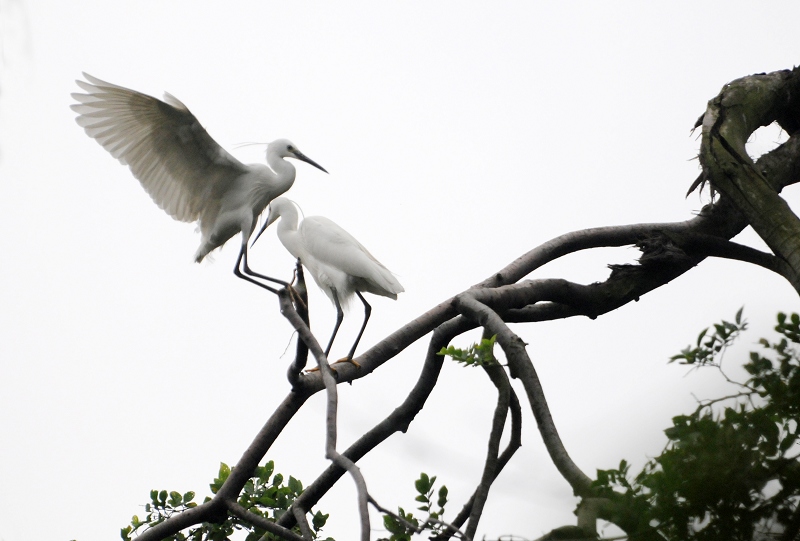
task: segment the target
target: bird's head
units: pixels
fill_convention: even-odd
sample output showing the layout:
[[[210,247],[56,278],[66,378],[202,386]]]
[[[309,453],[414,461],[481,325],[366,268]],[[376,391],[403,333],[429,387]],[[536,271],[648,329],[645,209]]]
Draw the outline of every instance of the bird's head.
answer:
[[[278,139],[268,144],[267,153],[273,153],[282,158],[295,158],[310,164],[324,172],[328,173],[324,168],[306,156],[288,139]]]
[[[283,197],[278,197],[270,203],[267,219],[264,224],[255,237],[250,246],[253,247],[255,243],[261,235],[268,227],[279,219],[283,214],[292,214],[296,216],[297,212],[292,201]]]

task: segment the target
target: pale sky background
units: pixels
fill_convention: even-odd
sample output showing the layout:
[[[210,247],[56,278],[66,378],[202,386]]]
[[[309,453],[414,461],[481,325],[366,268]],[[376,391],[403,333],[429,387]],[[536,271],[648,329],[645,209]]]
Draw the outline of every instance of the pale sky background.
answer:
[[[683,194],[698,172],[698,141],[689,128],[724,84],[747,74],[790,68],[798,61],[800,3],[786,2],[276,2],[0,0],[3,63],[0,77],[0,541],[116,539],[133,514],[143,515],[150,489],[195,490],[201,500],[221,461],[233,465],[290,387],[284,376],[294,346],[274,298],[232,275],[238,239],[200,266],[191,261],[200,239],[193,225],[175,222],[152,203],[133,176],[75,124],[70,95],[81,72],[160,97],[165,89],[184,102],[219,143],[244,162],[263,161],[263,147],[234,148],[239,143],[289,137],[331,175],[298,162],[298,179],[289,194],[308,215],[324,214],[346,228],[397,275],[407,291],[396,302],[377,298],[361,350],[455,293],[480,281],[526,251],[558,235],[586,227],[689,219],[707,199]],[[574,460],[589,476],[626,458],[637,468],[661,450],[670,417],[693,409],[694,399],[722,393],[718,378],[665,363],[703,328],[744,306],[753,329],[742,342],[746,349],[771,327],[777,310],[799,310],[797,295],[782,278],[741,263],[710,260],[658,291],[595,321],[584,319],[517,326],[542,380],[559,432]],[[405,435],[396,435],[360,463],[372,494],[383,506],[413,508],[413,481],[424,470],[450,487],[449,519],[455,516],[479,479],[495,394],[484,374],[448,363],[428,404]],[[574,520],[572,492],[550,463],[526,406],[523,446],[493,487],[477,538],[514,534],[531,538]],[[423,340],[367,378],[340,388],[340,449],[393,411],[417,378],[427,343]],[[323,398],[320,394],[305,407],[269,453],[280,471],[310,483],[324,467]],[[540,269],[533,277],[562,277],[586,284],[607,278],[606,264],[632,262],[639,251],[624,248],[574,256]],[[332,516],[324,532],[341,541],[355,537],[358,523],[353,484],[346,478],[318,507]],[[252,253],[252,268],[289,278],[293,261],[270,231]],[[312,286],[312,324],[325,340],[333,323],[334,307]],[[345,322],[333,355],[345,354],[360,322],[360,308]],[[781,135],[773,129],[754,138],[753,152],[770,148]],[[794,186],[784,194],[795,208],[800,199]],[[373,514],[373,539],[382,535],[380,518]],[[762,247],[750,231],[736,240]],[[744,348],[728,358],[732,367],[747,355]],[[477,331],[455,342],[463,347],[478,338]]]

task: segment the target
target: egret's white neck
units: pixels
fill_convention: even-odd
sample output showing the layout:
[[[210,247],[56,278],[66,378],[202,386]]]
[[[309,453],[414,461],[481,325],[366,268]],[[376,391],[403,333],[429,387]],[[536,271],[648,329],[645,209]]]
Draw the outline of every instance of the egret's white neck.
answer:
[[[289,204],[282,207],[280,213],[280,220],[278,224],[277,234],[279,239],[286,249],[296,258],[303,259],[303,252],[298,230],[298,214],[297,210],[293,204]]]
[[[279,193],[285,192],[294,182],[296,174],[296,170],[293,164],[284,159],[284,158],[273,152],[267,152],[267,162],[269,166],[276,175],[277,184],[283,189]]]

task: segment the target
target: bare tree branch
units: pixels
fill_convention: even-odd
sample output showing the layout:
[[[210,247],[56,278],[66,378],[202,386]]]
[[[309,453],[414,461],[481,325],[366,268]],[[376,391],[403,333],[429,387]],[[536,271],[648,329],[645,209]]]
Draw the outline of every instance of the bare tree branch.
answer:
[[[506,447],[497,460],[496,477],[501,472],[510,459],[521,445],[521,409],[519,401],[512,387],[510,390],[510,396],[509,407],[511,415],[511,430],[510,439]],[[456,529],[462,526],[469,517],[471,513],[473,503],[476,497],[477,489],[476,490],[453,521],[451,523]],[[436,537],[433,541],[447,541],[456,531],[447,528],[443,533]]]
[[[358,359],[361,368],[343,364],[334,376],[309,326],[307,294],[300,266],[294,296],[284,289],[277,293],[281,312],[298,332],[297,354],[288,374],[292,390],[252,441],[213,500],[175,515],[138,536],[141,541],[159,540],[201,522],[222,522],[229,513],[261,527],[264,519],[237,506],[238,495],[279,434],[311,395],[325,389],[328,395],[326,454],[332,463],[297,499],[291,513],[284,513],[276,526],[290,529],[297,521],[308,538],[305,514],[347,470],[351,472],[358,487],[363,541],[369,538],[368,494],[366,484],[355,462],[395,432],[406,431],[436,385],[442,364],[438,351],[460,334],[478,326],[496,336],[508,360],[511,376],[521,380],[550,457],[578,496],[592,497],[589,478],[573,463],[559,437],[537,375],[524,344],[507,323],[540,321],[582,315],[594,318],[626,304],[680,276],[710,256],[743,260],[782,274],[800,292],[800,222],[777,195],[783,187],[800,181],[800,96],[800,70],[744,78],[725,87],[702,116],[701,181],[709,180],[723,195],[707,206],[694,218],[683,222],[639,224],[588,229],[561,235],[529,251],[482,282],[417,317],[362,354]],[[336,384],[365,377],[419,339],[433,332],[420,378],[398,409],[340,454],[336,449]],[[518,400],[506,381],[498,386],[498,399],[483,476],[477,490],[452,527],[456,529],[469,514],[468,534],[474,535],[488,489],[519,444],[521,414]],[[558,279],[523,281],[526,276],[548,262],[584,249],[636,244],[643,253],[637,265],[613,265],[610,277],[601,283],[582,285]],[[756,127],[777,120],[790,134],[789,140],[754,163],[744,152],[744,143]],[[597,512],[629,532],[637,531],[639,519],[624,508],[624,502],[603,502]],[[771,255],[728,241],[751,223],[776,255]],[[511,442],[498,458],[499,442],[509,407],[511,412]],[[321,372],[303,375],[309,350],[316,360]],[[275,534],[295,541],[301,538],[293,531],[285,530]]]
[[[790,283],[800,293],[800,221],[746,152],[745,145],[752,132],[777,120],[791,134],[797,133],[800,118],[800,69],[794,69],[745,77],[727,84],[717,97],[710,101],[703,117],[700,157],[704,176],[714,187],[732,201],[748,222],[775,254],[787,262],[791,270]]]
[[[474,298],[471,291],[458,295],[455,301],[459,309],[463,310],[468,317],[475,320],[492,334],[497,336],[497,340],[504,352],[509,364],[511,376],[521,380],[525,389],[541,435],[553,463],[577,495],[591,496],[591,479],[583,473],[571,459],[561,440],[549,411],[543,389],[525,348],[525,344],[494,311]]]
[[[351,460],[357,461],[396,432],[405,432],[414,418],[422,408],[437,382],[444,358],[438,355],[439,351],[449,343],[453,337],[467,330],[468,322],[462,318],[457,321],[442,325],[433,332],[421,373],[414,387],[402,404],[395,409],[390,415],[352,444],[343,454]],[[344,473],[344,469],[332,464],[299,496],[295,504],[311,509]],[[278,523],[288,527],[292,525],[291,518],[288,513],[282,516]]]
[[[479,484],[472,498],[472,504],[469,516],[469,521],[465,533],[470,539],[475,537],[477,529],[491,485],[498,476],[499,462],[498,458],[501,439],[510,407],[511,397],[511,387],[504,370],[499,364],[482,367],[496,388],[498,393],[497,404],[494,412],[483,473]],[[492,335],[484,329],[483,338],[488,339]]]
[[[454,532],[450,535],[455,535],[466,541],[472,541],[472,538],[459,530],[453,525],[437,519],[430,517],[418,526],[416,526],[397,514],[383,507],[374,500],[375,499],[370,498],[370,503],[380,512],[390,516],[400,523],[409,531],[416,533],[420,533],[425,530],[428,525],[437,524],[445,526],[448,530]]]
[[[305,325],[310,329],[309,306],[306,283],[304,277],[304,272],[299,258],[296,263],[295,275],[297,280],[297,285],[292,287],[300,300],[294,304],[296,312]],[[302,372],[306,365],[308,353],[308,347],[305,341],[297,339],[295,359],[290,365],[287,371],[287,378],[293,389],[299,383]]]
[[[700,233],[672,234],[664,233],[681,249],[690,255],[699,255],[737,260],[757,265],[774,272],[790,281],[793,274],[792,270],[787,262],[773,255],[736,243],[717,237]]]
[[[337,383],[333,371],[319,345],[306,324],[291,305],[287,306],[282,301],[282,313],[295,326],[300,338],[316,358],[325,387],[327,398],[325,455],[330,460],[341,468],[346,469],[354,479],[358,494],[358,504],[361,520],[361,541],[369,541],[370,531],[370,522],[368,510],[368,493],[365,480],[359,469],[354,462],[343,456],[336,450],[337,438],[337,420],[338,402]],[[286,289],[280,292],[285,293]]]
[[[295,519],[301,530],[303,537],[306,541],[313,541],[314,537],[312,532],[308,524],[305,511],[299,507],[293,507],[291,511]]]
[[[276,523],[249,511],[234,501],[227,500],[226,507],[230,514],[244,521],[266,530],[268,532],[282,537],[290,541],[307,541],[307,539],[291,531],[276,524]]]

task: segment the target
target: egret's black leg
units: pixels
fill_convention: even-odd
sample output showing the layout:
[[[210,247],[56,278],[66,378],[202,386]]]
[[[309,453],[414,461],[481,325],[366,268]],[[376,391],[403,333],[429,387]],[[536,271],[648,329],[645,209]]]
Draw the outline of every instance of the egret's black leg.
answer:
[[[357,295],[364,305],[365,313],[364,321],[361,328],[351,349],[347,357],[347,358],[340,360],[343,362],[352,362],[353,357],[358,344],[364,332],[371,314],[371,306],[365,299],[359,291],[355,291]],[[353,363],[356,364],[358,367],[358,363]]]
[[[289,283],[285,281],[257,273],[253,271],[249,268],[247,256],[248,256],[248,251],[245,244],[244,248],[243,263],[243,269],[245,273],[249,275],[279,284],[284,287],[289,287]]]
[[[335,288],[330,288],[332,289],[334,302],[337,312],[337,320],[332,334],[329,342],[326,348],[325,352],[326,358],[329,353],[333,343],[334,339],[343,320],[343,311],[339,302],[337,292]]]
[[[246,240],[243,244],[236,262],[234,270],[234,274],[238,277],[261,287],[273,293],[277,294],[278,290],[260,282],[254,279],[250,276],[248,274],[284,285],[288,285],[284,282],[254,273],[250,270],[247,264],[247,253]],[[243,266],[245,273],[242,273],[240,267],[244,261]]]

